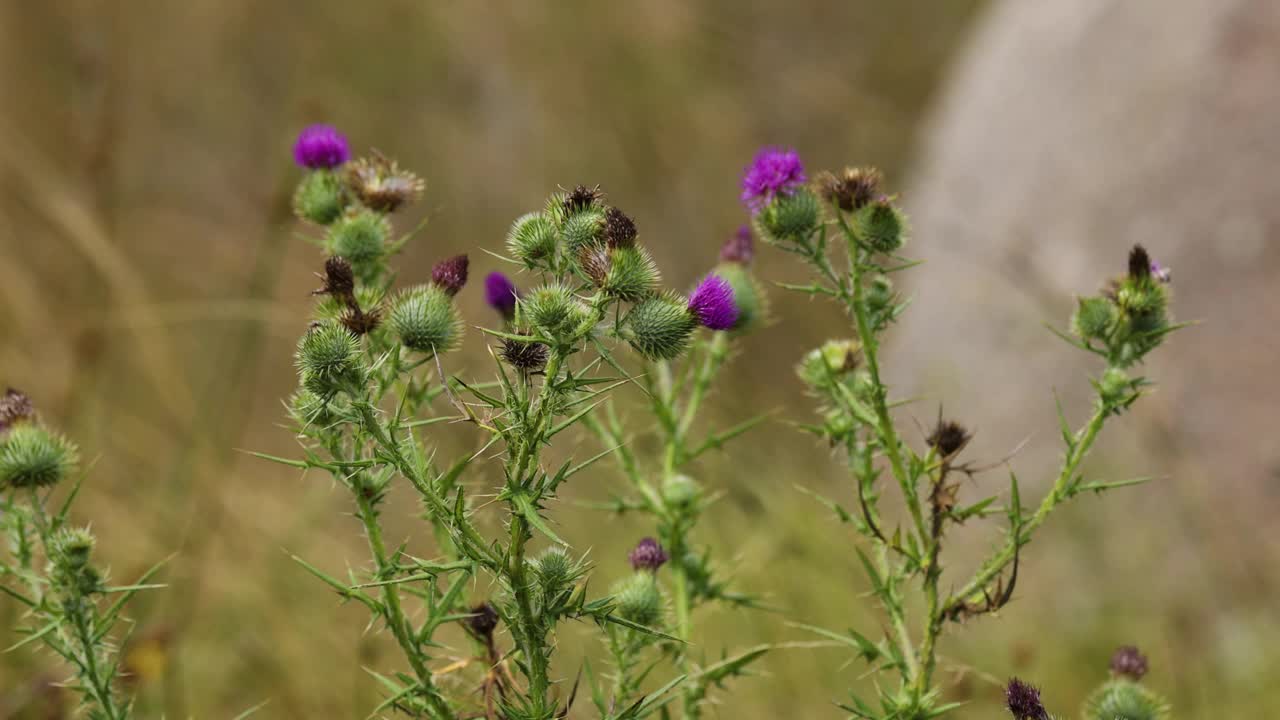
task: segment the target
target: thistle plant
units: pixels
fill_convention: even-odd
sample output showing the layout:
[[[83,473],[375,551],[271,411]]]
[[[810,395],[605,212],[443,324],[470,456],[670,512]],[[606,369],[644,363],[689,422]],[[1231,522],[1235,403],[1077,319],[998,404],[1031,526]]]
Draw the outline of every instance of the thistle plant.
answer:
[[[853,485],[853,510],[826,499],[825,503],[863,538],[856,550],[884,616],[884,636],[875,641],[856,631],[814,630],[849,647],[880,676],[879,697],[869,701],[855,694],[841,707],[857,718],[917,720],[942,716],[957,705],[943,703],[937,677],[938,641],[949,625],[997,611],[1010,600],[1019,576],[1019,555],[1051,513],[1071,498],[1143,482],[1142,478],[1114,482],[1090,481],[1082,465],[1107,421],[1132,407],[1150,384],[1134,370],[1177,326],[1169,322],[1167,276],[1140,246],[1132,248],[1126,273],[1111,281],[1099,295],[1080,299],[1068,332],[1056,333],[1073,347],[1101,358],[1102,370],[1093,380],[1093,412],[1079,429],[1072,429],[1059,405],[1064,456],[1047,494],[1031,509],[1024,508],[1017,477],[1011,471],[1008,498],[992,496],[967,504],[960,502],[960,480],[1004,463],[982,466],[960,458],[972,436],[961,423],[941,417],[920,443],[910,443],[894,411],[906,401],[891,394],[881,350],[883,337],[907,307],[890,277],[917,264],[899,255],[908,237],[908,223],[895,198],[884,193],[880,174],[870,168],[823,174],[811,186],[798,156],[792,151],[764,149],[743,177],[743,197],[759,234],[772,245],[804,260],[816,278],[809,284],[787,286],[811,296],[830,298],[845,309],[853,327],[852,338],[828,341],[803,357],[797,373],[818,403],[820,422],[805,427],[844,455]],[[1009,522],[1003,539],[968,577],[944,579],[944,549],[951,527],[1000,514]],[[891,488],[901,497],[901,520],[894,520],[883,506],[882,497]]]
[[[567,716],[578,686],[559,687],[552,661],[561,622],[589,618],[607,632],[677,642],[664,630],[658,586],[622,588],[612,596],[588,597],[589,564],[557,535],[549,512],[563,485],[609,453],[579,461],[548,458],[563,433],[583,424],[612,391],[631,383],[614,351],[627,346],[644,358],[673,360],[686,351],[699,326],[720,327],[734,306],[731,293],[722,287],[687,298],[661,288],[656,264],[636,237],[635,224],[594,186],[553,193],[542,209],[517,218],[507,238],[507,252],[530,276],[527,291],[499,272],[486,277],[484,294],[502,322],[482,331],[491,342],[492,380],[477,383],[445,369],[465,330],[453,299],[469,279],[466,255],[443,260],[434,267],[430,281],[395,291],[389,260],[411,237],[392,238],[391,215],[422,193],[423,181],[380,154],[352,161],[344,139],[330,128],[304,131],[294,153],[306,171],[296,195],[297,214],[317,227],[326,259],[314,319],[297,346],[300,388],[288,404],[306,453],[302,460],[265,457],[302,469],[324,471],[348,491],[369,548],[370,564],[340,580],[308,562],[303,565],[345,599],[362,603],[397,642],[406,668],[377,675],[388,697],[373,713],[395,710],[414,717],[542,719]],[[388,539],[381,519],[394,483],[415,490],[436,549],[434,558],[412,556],[407,543]],[[657,712],[683,678],[679,675],[650,694],[596,697],[602,717],[636,719]],[[422,433],[445,423],[466,425],[478,435],[479,449],[444,463]],[[471,658],[452,659],[436,632],[450,623],[463,624],[475,647]],[[499,461],[503,480],[497,488],[476,487],[469,474]],[[468,606],[465,589],[477,579],[489,579],[496,590],[483,604]],[[457,667],[481,668],[479,695],[455,680]],[[495,512],[506,530],[496,536],[485,533],[480,511]],[[549,547],[535,554],[535,536]]]
[[[72,674],[66,685],[78,693],[86,717],[102,720],[118,720],[132,716],[133,701],[116,687],[121,676],[119,646],[127,632],[122,612],[127,602],[140,590],[159,586],[146,584],[160,566],[150,569],[135,585],[110,586],[108,573],[93,563],[95,538],[88,528],[75,525],[69,515],[81,481],[77,447],[68,439],[39,420],[29,396],[10,388],[0,399],[0,529],[7,541],[7,554],[0,562],[0,591],[24,607],[26,623],[16,630],[26,637],[8,650],[38,642],[64,660]],[[59,502],[53,501],[59,485],[71,485]]]
[[[585,421],[610,451],[627,483],[627,493],[614,497],[606,507],[618,513],[639,513],[652,520],[654,536],[641,539],[629,556],[634,573],[617,584],[617,595],[649,593],[663,575],[670,581],[670,603],[675,617],[669,632],[682,642],[662,642],[658,659],[645,656],[656,644],[653,638],[615,627],[608,631],[608,648],[613,667],[613,696],[626,700],[634,693],[639,682],[664,656],[687,678],[681,689],[681,711],[684,718],[700,718],[709,692],[730,677],[742,674],[769,649],[763,645],[723,655],[713,661],[695,653],[694,613],[705,605],[757,608],[758,599],[732,589],[713,560],[709,548],[699,546],[693,537],[699,518],[714,500],[696,478],[695,466],[699,458],[755,427],[765,418],[760,415],[720,431],[707,432],[698,427],[699,410],[732,353],[737,340],[760,324],[765,313],[765,296],[750,271],[754,248],[750,228],[743,227],[722,247],[719,264],[694,288],[687,305],[713,333],[694,338],[687,353],[678,358],[647,355],[640,375],[652,417],[642,429],[631,428],[612,402]],[[660,448],[656,462],[648,462],[631,449],[638,432],[653,432]]]
[[[1084,720],[1167,720],[1169,716],[1169,705],[1161,696],[1140,683],[1148,669],[1147,658],[1134,646],[1122,646],[1114,652],[1110,665],[1110,678],[1092,693],[1085,702],[1080,717]],[[1014,677],[1006,686],[1006,705],[1015,720],[1055,720],[1041,700],[1038,689]]]

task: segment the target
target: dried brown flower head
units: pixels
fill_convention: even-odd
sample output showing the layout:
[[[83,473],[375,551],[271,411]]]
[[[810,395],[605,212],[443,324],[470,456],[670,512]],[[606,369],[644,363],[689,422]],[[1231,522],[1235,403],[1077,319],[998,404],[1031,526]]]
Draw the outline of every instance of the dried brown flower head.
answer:
[[[425,189],[425,182],[413,173],[399,168],[396,162],[375,151],[371,157],[359,159],[349,164],[347,171],[347,185],[358,200],[366,207],[381,212],[393,212],[404,205],[417,200]]]

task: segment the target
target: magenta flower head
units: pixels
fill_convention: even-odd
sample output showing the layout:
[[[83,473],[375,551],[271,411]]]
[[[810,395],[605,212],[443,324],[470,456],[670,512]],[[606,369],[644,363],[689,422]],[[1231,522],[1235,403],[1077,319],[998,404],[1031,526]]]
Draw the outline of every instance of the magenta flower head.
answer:
[[[688,309],[697,319],[700,324],[712,330],[727,330],[733,327],[739,317],[739,310],[735,302],[732,286],[724,278],[712,273],[700,282],[689,298]]]
[[[1040,692],[1037,688],[1016,678],[1011,678],[1007,685],[1005,693],[1007,706],[1012,716],[1018,720],[1050,720],[1050,716],[1040,700]]]
[[[439,287],[451,296],[456,295],[466,283],[468,276],[469,259],[465,253],[438,262],[432,269],[432,283]]]
[[[516,301],[519,296],[518,290],[514,284],[505,274],[495,271],[487,276],[485,282],[485,291],[487,303],[509,320],[514,316]]]
[[[736,263],[742,265],[749,265],[754,257],[754,241],[749,226],[743,225],[737,231],[734,236],[728,239],[721,248],[720,257],[721,262]]]
[[[307,127],[301,131],[294,146],[295,161],[301,166],[312,169],[330,169],[346,163],[350,157],[350,149],[346,138],[332,126],[320,124]]]
[[[745,170],[743,178],[741,200],[753,213],[758,213],[778,195],[789,195],[806,182],[806,178],[802,162],[794,150],[766,147],[759,151],[751,164]]]
[[[637,571],[644,570],[651,572],[655,572],[668,561],[669,557],[658,541],[651,537],[644,537],[627,556],[632,565],[633,569]]]

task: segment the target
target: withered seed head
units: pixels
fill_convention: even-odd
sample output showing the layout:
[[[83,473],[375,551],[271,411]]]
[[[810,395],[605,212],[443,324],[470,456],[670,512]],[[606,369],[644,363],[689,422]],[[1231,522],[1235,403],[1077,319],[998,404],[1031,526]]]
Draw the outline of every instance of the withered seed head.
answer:
[[[1152,262],[1148,253],[1142,245],[1135,245],[1130,251],[1128,263],[1128,273],[1131,278],[1135,280],[1144,279],[1150,277],[1151,273]]]
[[[481,639],[491,639],[500,619],[496,610],[489,602],[483,602],[471,608],[470,613],[464,622],[468,630],[477,637]]]
[[[416,200],[425,189],[425,182],[413,173],[399,168],[396,162],[375,151],[371,158],[363,158],[350,163],[347,172],[347,185],[363,206],[381,212],[391,213],[405,204]]]
[[[845,211],[855,211],[865,206],[878,196],[881,179],[881,173],[875,168],[846,168],[838,175],[828,172],[822,173],[817,180],[820,192],[827,201]]]
[[[527,375],[542,370],[546,363],[548,355],[548,349],[545,344],[533,342],[524,342],[506,339],[502,344],[500,354],[503,360],[522,373]]]
[[[633,245],[637,236],[637,229],[633,220],[619,209],[611,206],[605,210],[605,221],[602,234],[607,245],[611,248],[629,247]]]
[[[1111,658],[1110,669],[1115,676],[1126,677],[1135,681],[1141,680],[1148,670],[1148,662],[1146,656],[1142,654],[1136,646],[1122,646],[1117,649]]]
[[[383,314],[381,308],[375,307],[368,310],[361,310],[354,300],[338,319],[348,330],[357,335],[364,335],[370,333],[380,326],[383,319]]]
[[[609,249],[599,245],[586,245],[579,248],[577,255],[578,262],[583,271],[597,287],[602,286],[605,282],[611,266],[612,260]]]
[[[927,438],[928,444],[936,450],[939,456],[945,458],[953,456],[962,450],[973,437],[963,426],[953,421],[947,420],[940,420]]]
[[[328,294],[343,298],[351,296],[354,290],[355,284],[352,266],[347,260],[339,256],[335,256],[327,259],[325,263],[325,272],[320,276],[324,282],[323,287],[314,291],[314,295]]]
[[[33,404],[27,394],[13,388],[8,388],[5,393],[0,399],[0,433],[18,422],[32,418],[35,412]]]
[[[577,185],[567,196],[563,202],[563,208],[568,216],[590,208],[603,199],[603,194],[599,185],[588,187],[584,185]]]

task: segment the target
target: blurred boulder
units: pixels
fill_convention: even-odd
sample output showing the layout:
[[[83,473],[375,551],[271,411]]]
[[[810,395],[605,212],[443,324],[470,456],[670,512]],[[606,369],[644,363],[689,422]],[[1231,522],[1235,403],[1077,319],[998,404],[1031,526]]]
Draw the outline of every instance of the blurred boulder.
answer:
[[[1062,394],[1073,422],[1084,420],[1089,389],[1082,373],[1100,368],[1044,331],[1044,321],[1064,328],[1076,294],[1093,294],[1107,276],[1122,272],[1128,247],[1139,242],[1172,271],[1176,319],[1203,321],[1155,352],[1146,370],[1159,387],[1101,448],[1117,468],[1170,476],[1185,501],[1227,503],[1259,516],[1280,497],[1280,445],[1273,441],[1271,422],[1280,416],[1280,286],[1280,248],[1273,239],[1280,227],[1280,3],[1268,0],[1089,0],[1049,3],[1004,0],[989,7],[940,100],[904,201],[914,220],[913,252],[931,261],[911,275],[917,308],[892,339],[914,353],[889,372],[902,393],[930,392],[952,413],[980,427],[975,449],[996,458],[1031,433],[1031,450],[1014,464],[1042,489],[1059,449],[1050,389]]]

